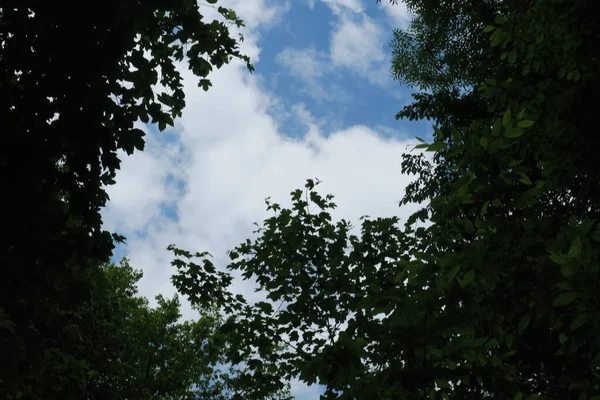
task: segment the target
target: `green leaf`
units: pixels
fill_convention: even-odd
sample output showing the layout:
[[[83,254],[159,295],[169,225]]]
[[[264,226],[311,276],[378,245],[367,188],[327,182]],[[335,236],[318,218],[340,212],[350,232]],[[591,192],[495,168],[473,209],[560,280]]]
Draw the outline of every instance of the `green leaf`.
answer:
[[[484,28],[483,33],[488,33],[492,31],[497,28],[493,25],[489,25]]]
[[[582,326],[588,321],[589,317],[589,313],[583,313],[578,315],[578,316],[574,318],[570,325],[570,330],[572,331],[577,329]]]
[[[524,132],[523,129],[516,127],[513,127],[509,128],[505,131],[504,136],[507,138],[516,138],[522,136]]]
[[[573,270],[572,265],[568,264],[566,264],[561,266],[561,274],[566,278],[570,278],[573,274]]]
[[[440,141],[432,143],[428,147],[428,151],[438,151],[443,149],[447,147],[447,143]]]
[[[530,127],[535,124],[535,121],[529,120],[524,120],[517,123],[517,127],[522,128],[526,128]]]
[[[578,293],[574,292],[566,292],[568,293],[563,293],[556,297],[553,302],[553,306],[556,307],[564,306],[569,304],[575,300],[578,296]]]
[[[487,200],[482,207],[480,214],[481,217],[484,217],[487,213],[488,208],[490,204],[490,202],[491,201]]]
[[[449,382],[447,380],[441,379],[435,379],[435,383],[438,387],[443,388],[450,388]]]
[[[532,182],[528,176],[522,173],[520,173],[521,178],[519,179],[519,183],[520,182],[527,185],[532,185]]]
[[[559,335],[559,341],[561,345],[562,345],[566,342],[568,338],[567,337],[564,333],[561,332]]]
[[[479,141],[480,146],[484,149],[487,149],[488,147],[488,139],[485,137],[481,137]]]
[[[502,123],[500,119],[497,119],[492,128],[492,135],[493,137],[497,137],[500,135],[502,127]]]
[[[462,286],[464,287],[471,283],[474,280],[475,276],[475,272],[476,271],[472,270],[470,271],[469,271],[463,276],[462,281]]]
[[[449,271],[446,278],[449,284],[454,278],[459,271],[461,267],[460,265],[457,265],[452,268]]]
[[[577,257],[581,255],[582,247],[582,245],[580,237],[576,237],[572,243],[568,253],[569,258],[570,257]]]
[[[552,253],[549,257],[551,260],[557,264],[562,265],[568,264],[570,261],[570,260],[567,256],[560,254],[556,253]]]
[[[507,127],[508,127],[512,120],[512,115],[510,107],[505,111],[502,121],[502,126],[506,128]]]
[[[522,400],[523,398],[523,393],[519,391],[514,397],[513,400]]]
[[[510,334],[507,334],[505,337],[505,343],[508,350],[509,348],[509,351],[512,347],[514,339],[514,336]]]
[[[565,76],[566,72],[566,68],[563,66],[558,69],[557,75],[559,79],[561,79]]]
[[[530,322],[530,316],[527,314],[520,319],[518,326],[519,332],[520,333],[522,332],[529,326]]]

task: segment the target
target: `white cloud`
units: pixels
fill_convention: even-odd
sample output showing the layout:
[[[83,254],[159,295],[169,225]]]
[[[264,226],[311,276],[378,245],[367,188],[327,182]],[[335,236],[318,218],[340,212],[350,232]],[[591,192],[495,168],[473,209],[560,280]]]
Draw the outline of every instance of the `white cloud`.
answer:
[[[264,199],[268,196],[285,206],[289,204],[289,192],[303,186],[306,178],[317,177],[323,181],[319,192],[335,194],[338,207],[333,216],[357,222],[360,216],[368,214],[372,217],[398,215],[405,219],[415,208],[399,209],[397,205],[410,178],[400,174],[401,155],[412,140],[385,139],[377,130],[364,126],[352,126],[329,132],[300,103],[291,109],[307,133],[297,140],[286,137],[286,128],[267,112],[281,102],[262,88],[260,74],[249,74],[242,63],[233,63],[212,74],[213,87],[206,93],[196,86],[196,80],[187,69],[181,71],[185,77],[187,106],[170,139],[164,140],[164,134],[149,133],[145,151],[125,158],[115,186],[109,188],[110,201],[103,213],[106,227],[128,237],[127,253],[133,267],[143,269],[145,274],[140,284],[140,292],[151,299],[157,294],[172,295],[175,291],[170,282],[172,256],[165,248],[172,243],[192,251],[211,251],[217,266],[224,267],[227,261],[225,252],[252,235],[254,221],[260,222],[270,215],[265,210]],[[350,68],[354,59],[362,72],[383,58],[379,52],[369,47],[379,32],[367,18],[358,23],[344,20],[331,46],[337,65]],[[273,20],[278,16],[264,1],[248,2],[236,0],[224,4],[235,8],[250,28]],[[258,36],[250,30],[243,48],[259,53]],[[237,282],[233,288],[252,297],[253,283]],[[178,218],[170,219],[163,211],[166,206],[176,211]],[[307,78],[321,76],[317,68],[305,73]],[[294,393],[301,394],[303,385],[294,382]],[[319,388],[311,388],[304,394],[307,398]],[[190,308],[187,304],[183,311],[190,317]]]
[[[279,23],[284,14],[289,11],[291,4],[291,0],[255,0],[251,1],[243,0],[220,0],[217,5],[232,9],[242,18],[248,30],[253,30],[260,26],[262,28],[267,28]]]
[[[313,45],[312,47],[302,49],[288,48],[284,49],[276,55],[276,61],[288,68],[292,76],[308,81],[313,81],[323,76],[328,69],[327,60],[327,55],[322,52],[318,52]]]
[[[361,0],[321,0],[326,3],[335,14],[340,14],[344,12],[349,11],[356,13],[363,13],[363,8]]]
[[[332,34],[330,49],[332,62],[336,65],[353,71],[372,83],[383,85],[390,82],[388,70],[389,58],[383,50],[385,31],[368,16],[364,15],[357,18],[341,17],[338,25]]]
[[[404,0],[399,0],[397,4],[393,4],[388,1],[383,0],[381,4],[389,18],[392,25],[397,28],[406,29],[413,17],[413,16],[408,9],[406,4]]]
[[[335,85],[327,78],[334,71],[328,54],[317,50],[314,46],[302,49],[292,48],[286,48],[276,55],[276,61],[286,69],[290,76],[297,79],[300,83],[299,90],[316,100],[329,100],[344,101],[346,98],[344,89]]]
[[[156,137],[148,132],[144,125],[138,126],[146,132],[146,152],[136,152],[134,157],[128,157],[124,151],[119,152],[119,156],[122,161],[121,169],[130,172],[125,174],[119,174],[119,186],[126,190],[114,190],[115,186],[108,188],[111,204],[119,204],[118,208],[110,207],[105,210],[104,214],[106,219],[112,221],[113,229],[117,231],[142,231],[152,222],[161,218],[161,206],[167,206],[179,193],[175,183],[179,171],[175,164],[180,147],[174,142],[165,146],[158,147]]]
[[[286,48],[276,55],[277,62],[286,68],[288,73],[292,76],[304,82],[300,90],[317,100],[332,100],[343,101],[348,96],[343,87],[336,87],[331,78],[339,74],[341,68],[372,84],[380,86],[386,86],[392,83],[389,71],[390,57],[385,53],[383,48],[386,38],[384,29],[368,16],[364,15],[355,15],[343,14],[338,17],[331,35],[329,54],[318,50],[313,46],[301,49],[293,48]]]

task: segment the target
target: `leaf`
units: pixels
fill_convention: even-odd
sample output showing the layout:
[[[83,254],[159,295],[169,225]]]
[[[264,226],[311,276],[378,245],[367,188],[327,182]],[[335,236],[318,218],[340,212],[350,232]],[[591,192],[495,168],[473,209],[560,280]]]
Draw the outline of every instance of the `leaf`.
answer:
[[[520,320],[518,325],[519,333],[521,333],[527,328],[530,323],[530,318],[529,314],[525,314]]]
[[[558,78],[561,79],[565,76],[566,72],[566,68],[563,66],[558,69],[557,74]]]
[[[511,161],[508,165],[508,168],[512,168],[521,164],[524,160],[520,159],[522,160],[515,160]]]
[[[522,128],[526,128],[530,127],[535,124],[535,121],[529,120],[524,120],[517,123],[517,127]]]
[[[519,391],[514,397],[513,400],[522,400],[523,398],[523,393]]]
[[[451,270],[447,273],[447,277],[446,278],[449,284],[454,278],[459,271],[461,267],[460,265],[457,265],[450,269]]]
[[[482,148],[487,149],[488,147],[488,139],[486,137],[482,137],[481,139],[480,137],[479,143]]]
[[[506,128],[507,127],[508,127],[512,120],[512,115],[510,107],[505,111],[502,121],[502,126]]]
[[[475,277],[475,271],[473,270],[471,270],[464,275],[462,279],[462,286],[464,287],[473,282],[473,281]]]
[[[492,128],[492,135],[493,137],[497,137],[500,135],[502,127],[502,123],[500,119],[497,119]]]
[[[447,147],[447,143],[440,141],[432,143],[428,147],[428,151],[438,151],[443,149]]]
[[[575,257],[579,257],[581,254],[582,249],[582,245],[580,237],[576,237],[572,243],[568,253],[568,256],[572,258]]]
[[[569,304],[575,300],[578,296],[578,292],[566,292],[568,293],[563,293],[556,297],[553,302],[553,306],[556,307],[564,306]]]
[[[482,207],[480,214],[481,217],[484,217],[487,213],[488,208],[490,204],[490,202],[491,201],[487,200]]]
[[[582,326],[588,321],[589,317],[589,313],[583,313],[578,315],[578,316],[574,318],[570,325],[570,330],[572,331],[577,329]]]
[[[507,138],[516,138],[522,136],[524,132],[523,129],[516,127],[511,127],[505,131],[504,136]]]
[[[497,28],[493,25],[489,25],[487,26],[483,29],[483,33],[488,33],[492,31]]]
[[[519,179],[519,183],[520,182],[527,185],[532,185],[532,182],[528,176],[522,173],[520,173],[521,178]]]
[[[561,266],[561,274],[566,278],[570,278],[573,274],[573,269],[571,265],[567,264]]]
[[[551,260],[557,264],[561,265],[568,264],[570,261],[570,259],[564,255],[555,253],[551,253],[549,257]]]
[[[514,336],[510,334],[507,334],[505,337],[505,343],[508,349],[510,350],[512,347],[513,342],[514,340]]]
[[[441,379],[435,379],[435,383],[438,387],[443,388],[450,388],[449,382],[447,380]]]
[[[567,337],[564,333],[561,332],[559,335],[559,341],[561,345],[562,345],[566,342],[568,338]]]

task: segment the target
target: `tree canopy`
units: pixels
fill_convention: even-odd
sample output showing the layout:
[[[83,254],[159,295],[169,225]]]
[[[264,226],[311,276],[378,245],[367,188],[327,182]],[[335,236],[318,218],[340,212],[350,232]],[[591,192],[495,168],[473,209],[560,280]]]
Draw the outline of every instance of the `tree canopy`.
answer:
[[[196,321],[181,321],[179,299],[159,297],[155,308],[136,292],[141,275],[124,261],[119,265],[108,263],[114,242],[125,238],[103,230],[100,210],[107,202],[105,187],[114,183],[119,164],[118,150],[129,154],[144,149],[143,132],[135,122],[156,123],[161,131],[180,117],[185,101],[178,64],[187,65],[207,90],[209,72],[237,57],[253,69],[229,31],[229,24],[243,25],[233,10],[215,6],[222,20],[206,21],[198,3],[185,0],[87,2],[83,18],[74,2],[31,1],[4,1],[0,8],[0,114],[8,132],[0,149],[0,177],[11,193],[4,196],[5,224],[0,255],[5,278],[0,283],[0,397],[8,399],[287,399],[289,379],[323,385],[327,399],[415,399],[600,400],[600,174],[594,157],[600,141],[593,132],[600,103],[593,95],[600,86],[598,17],[600,5],[596,0],[496,0],[474,1],[406,0],[415,17],[408,29],[394,31],[392,76],[415,89],[414,102],[401,109],[397,118],[433,120],[432,144],[422,140],[417,149],[434,154],[431,160],[419,152],[403,155],[402,171],[417,175],[399,203],[419,202],[423,207],[402,225],[397,217],[359,220],[357,226],[331,217],[335,197],[318,193],[315,179],[291,193],[291,208],[267,201],[267,210],[273,213],[256,231],[257,237],[232,248],[228,268],[256,281],[266,299],[253,304],[231,291],[232,275],[214,266],[207,253],[193,253],[173,246],[173,283],[201,315]]]
[[[27,398],[119,399],[142,400],[192,399],[225,400],[239,396],[250,399],[274,399],[281,400],[289,398],[288,389],[284,384],[280,391],[257,397],[238,384],[239,372],[228,367],[225,353],[230,344],[230,337],[218,331],[223,322],[220,313],[211,306],[196,310],[197,318],[183,321],[177,294],[169,299],[160,295],[156,297],[157,306],[150,307],[148,300],[138,294],[137,285],[143,273],[132,268],[126,258],[118,264],[112,263],[101,266],[102,275],[96,280],[97,285],[90,298],[66,322],[69,326],[63,331],[69,334],[69,340],[55,355],[60,357],[61,364],[52,359],[36,382],[30,393],[24,394]]]
[[[5,192],[2,201],[4,226],[0,248],[0,260],[4,276],[0,281],[0,320],[2,355],[0,365],[0,398],[35,397],[32,392],[46,373],[53,374],[75,362],[61,352],[70,336],[62,330],[92,292],[99,266],[110,259],[114,240],[123,240],[123,236],[103,230],[100,210],[107,202],[106,186],[113,184],[120,164],[118,150],[130,154],[144,147],[144,134],[135,122],[156,123],[161,131],[181,114],[185,100],[178,64],[189,67],[204,90],[210,87],[209,72],[237,58],[252,68],[248,58],[239,51],[238,40],[230,32],[230,26],[243,24],[234,11],[217,5],[215,0],[201,6],[213,6],[220,16],[217,20],[205,19],[198,3],[185,0],[163,1],[92,1],[84,4],[64,0],[60,2],[8,0],[0,3],[0,115],[5,133],[0,151],[0,174]],[[42,398],[51,398],[54,389],[49,388]]]
[[[471,2],[407,1],[417,17],[407,32],[397,31],[393,44],[395,76],[423,91],[415,93],[415,102],[398,113],[400,118],[429,118],[435,121],[433,141],[416,147],[434,153],[433,163],[416,153],[404,156],[403,171],[417,174],[417,179],[407,190],[403,203],[417,201],[424,205],[403,227],[395,217],[363,220],[357,233],[348,221],[332,221],[333,196],[320,196],[312,179],[304,189],[292,193],[292,208],[266,203],[275,214],[259,226],[258,237],[233,248],[229,268],[257,281],[268,300],[252,306],[240,302],[225,327],[237,333],[242,354],[259,353],[262,363],[277,368],[282,378],[299,377],[303,382],[324,384],[326,398],[387,399],[600,399],[600,270],[599,179],[595,156],[598,138],[592,133],[599,102],[590,95],[599,84],[597,17],[600,5],[594,1],[539,0],[527,2]],[[174,277],[175,284],[196,303],[208,292],[184,267]],[[206,259],[202,282],[211,277],[212,264]],[[221,274],[222,291],[226,291],[228,279]]]

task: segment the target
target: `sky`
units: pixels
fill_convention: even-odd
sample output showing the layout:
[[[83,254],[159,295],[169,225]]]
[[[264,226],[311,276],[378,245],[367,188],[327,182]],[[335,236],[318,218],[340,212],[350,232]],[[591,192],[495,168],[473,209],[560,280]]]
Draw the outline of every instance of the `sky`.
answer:
[[[415,137],[431,138],[431,122],[395,121],[395,114],[411,100],[411,90],[394,81],[390,74],[391,50],[389,46],[394,28],[406,28],[411,18],[404,4],[392,5],[371,0],[221,0],[218,4],[234,9],[244,21],[242,51],[251,57],[256,70],[252,75],[242,62],[235,61],[210,74],[213,86],[207,93],[197,86],[197,79],[181,65],[185,80],[186,108],[174,127],[159,133],[155,126],[141,126],[146,132],[146,149],[131,156],[121,153],[122,165],[114,186],[107,188],[110,200],[103,212],[104,228],[127,237],[127,244],[116,248],[114,260],[127,256],[134,268],[143,270],[144,276],[139,284],[141,294],[152,300],[159,293],[170,297],[176,292],[170,283],[172,254],[166,249],[169,244],[191,251],[210,251],[215,265],[224,268],[227,264],[227,251],[253,235],[254,223],[269,217],[264,201],[266,197],[285,206],[290,204],[290,191],[303,187],[307,178],[320,178],[319,193],[333,193],[338,206],[332,216],[357,222],[360,216],[382,217],[397,216],[404,221],[417,207],[398,207],[405,187],[414,178],[401,173],[401,155],[411,150],[417,142]],[[292,392],[298,400],[315,399],[323,391],[318,387],[292,382]],[[236,280],[233,289],[253,299],[252,282]],[[207,17],[214,15],[214,10],[206,4],[201,6]],[[184,316],[192,313],[188,305],[184,305]]]

